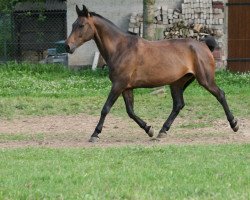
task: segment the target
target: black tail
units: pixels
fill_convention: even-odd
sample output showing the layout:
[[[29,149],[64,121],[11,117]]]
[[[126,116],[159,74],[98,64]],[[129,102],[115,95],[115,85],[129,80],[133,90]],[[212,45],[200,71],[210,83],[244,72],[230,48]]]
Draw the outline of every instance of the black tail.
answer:
[[[218,45],[216,41],[213,36],[208,35],[206,36],[200,40],[204,42],[205,42],[208,47],[212,53],[214,50]]]

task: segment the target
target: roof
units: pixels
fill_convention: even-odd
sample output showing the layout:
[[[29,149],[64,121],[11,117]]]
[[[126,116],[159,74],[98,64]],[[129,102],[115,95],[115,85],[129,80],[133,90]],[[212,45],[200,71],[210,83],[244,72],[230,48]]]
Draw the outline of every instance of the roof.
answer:
[[[67,1],[61,0],[46,0],[46,2],[21,2],[16,4],[15,8],[15,12],[19,12],[36,11],[44,10],[47,11],[65,11],[67,9],[66,2]]]

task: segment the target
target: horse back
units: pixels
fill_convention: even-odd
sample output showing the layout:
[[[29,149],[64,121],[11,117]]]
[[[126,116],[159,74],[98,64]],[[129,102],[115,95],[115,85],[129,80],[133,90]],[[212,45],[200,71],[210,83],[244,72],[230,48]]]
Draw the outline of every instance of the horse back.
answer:
[[[160,40],[162,41],[148,41],[138,37],[130,36],[133,38],[124,46],[127,48],[121,48],[117,61],[118,69],[116,75],[123,74],[123,78],[128,82],[128,87],[134,88],[139,87],[155,87],[168,84],[171,84],[187,74],[192,74],[196,76],[198,66],[197,61],[197,57],[200,63],[214,63],[213,57],[209,49],[204,43],[196,41],[192,39]],[[212,64],[202,66],[208,70],[213,69]]]

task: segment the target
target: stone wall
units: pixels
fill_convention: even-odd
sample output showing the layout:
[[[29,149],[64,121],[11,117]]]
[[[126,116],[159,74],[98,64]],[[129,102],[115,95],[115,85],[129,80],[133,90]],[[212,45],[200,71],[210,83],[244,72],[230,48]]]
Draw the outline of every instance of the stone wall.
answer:
[[[219,46],[215,49],[214,56],[217,62],[218,67],[225,65],[227,49],[226,40],[226,32],[224,28],[225,20],[225,8],[223,0],[184,0],[180,7],[170,8],[166,5],[158,6],[155,11],[155,17],[154,21],[155,29],[155,40],[167,39],[188,38],[193,38],[199,40],[207,35],[211,35],[214,36]],[[132,13],[130,19],[128,31],[135,33],[141,36],[143,35],[143,26],[142,13]]]

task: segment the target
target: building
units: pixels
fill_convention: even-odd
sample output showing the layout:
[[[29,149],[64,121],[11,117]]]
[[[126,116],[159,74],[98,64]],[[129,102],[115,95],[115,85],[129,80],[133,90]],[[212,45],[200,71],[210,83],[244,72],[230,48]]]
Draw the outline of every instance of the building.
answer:
[[[97,13],[103,16],[111,21],[119,27],[124,31],[128,31],[129,21],[130,17],[132,13],[138,13],[138,12],[142,13],[143,5],[143,0],[85,0],[84,3],[89,10]],[[94,57],[95,51],[97,51],[97,47],[93,41],[90,41],[78,49],[76,51],[73,55],[69,55],[69,66],[77,66],[88,65],[92,64]],[[72,27],[73,22],[77,19],[77,15],[75,11],[75,7],[77,4],[80,8],[83,3],[83,0],[67,0],[67,25],[68,35],[70,34]],[[167,5],[172,8],[179,7],[181,4],[182,0],[157,0],[157,5]]]
[[[15,7],[13,14],[13,32],[16,34],[13,34],[13,57],[20,61],[24,60],[35,61],[39,61],[43,59],[46,55],[47,49],[55,47],[55,43],[66,38],[67,29],[66,22],[66,2],[61,0],[47,0],[45,3],[41,2],[29,2],[18,3]]]

